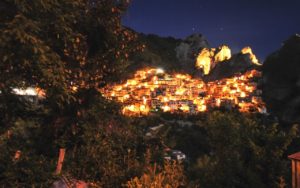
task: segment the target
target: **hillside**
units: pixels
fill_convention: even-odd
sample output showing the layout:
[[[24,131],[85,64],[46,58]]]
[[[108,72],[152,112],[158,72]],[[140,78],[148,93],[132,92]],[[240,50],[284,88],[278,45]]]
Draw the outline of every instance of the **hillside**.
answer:
[[[197,59],[203,49],[215,50],[217,48],[210,48],[209,43],[203,35],[196,33],[186,37],[185,39],[178,39],[171,37],[163,37],[152,34],[147,35],[142,33],[136,33],[138,36],[138,42],[143,45],[144,49],[143,51],[139,51],[131,55],[127,67],[123,73],[122,78],[123,80],[130,77],[138,70],[148,67],[161,68],[170,73],[174,72],[181,73],[187,73],[194,77],[200,77],[206,81],[212,81],[220,79],[232,77],[238,73],[243,73],[252,69],[259,69],[259,66],[252,62],[252,52],[250,48],[250,54],[248,51],[242,52],[243,49],[248,49],[248,47],[243,48],[240,53],[230,55],[230,58],[221,60],[220,59],[218,64],[213,66],[211,73],[208,75],[203,75],[203,72],[195,67]],[[220,45],[215,55],[217,56],[217,53],[222,53]],[[214,57],[209,57],[211,62],[214,63]],[[226,46],[229,50],[231,49]],[[136,31],[130,30],[134,32]]]
[[[134,71],[141,68],[148,67],[161,67],[167,70],[174,70],[179,71],[181,68],[179,62],[179,61],[176,57],[176,53],[175,48],[183,41],[180,39],[176,39],[172,37],[162,37],[152,34],[147,35],[143,34],[138,34],[138,39],[139,43],[143,44],[145,48],[144,49],[143,51],[135,53],[130,58],[130,65],[127,69],[130,73],[130,71]]]
[[[300,122],[300,118],[299,114],[300,110],[300,69],[300,35],[294,35],[284,42],[282,48],[270,55],[266,60],[263,66],[263,96],[268,108],[271,112],[275,114],[282,120],[286,122],[291,123]]]

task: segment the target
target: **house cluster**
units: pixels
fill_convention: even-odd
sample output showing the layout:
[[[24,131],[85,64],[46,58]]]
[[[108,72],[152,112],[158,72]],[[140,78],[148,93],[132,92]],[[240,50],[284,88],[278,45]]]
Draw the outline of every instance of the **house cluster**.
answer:
[[[127,115],[146,115],[152,112],[156,112],[161,111],[165,112],[178,113],[178,112],[194,114],[199,112],[203,112],[214,108],[218,108],[222,107],[230,109],[237,108],[242,112],[255,112],[266,113],[266,109],[261,97],[261,90],[257,88],[257,84],[256,79],[260,77],[261,73],[256,70],[252,70],[234,77],[206,83],[199,79],[193,79],[191,76],[183,74],[166,74],[162,69],[147,69],[137,71],[133,78],[128,80],[122,84],[109,85],[101,90],[104,96],[110,99],[118,101],[124,105],[123,109],[123,113]]]
[[[42,89],[38,88],[29,87],[24,89],[19,88],[15,88],[12,90],[13,94],[17,95],[19,96],[21,100],[25,100],[32,103],[37,104],[39,104],[40,100],[44,99],[46,94],[45,93]],[[0,93],[1,95],[1,90]]]
[[[164,157],[165,160],[170,160],[183,161],[187,159],[187,157],[182,151],[178,150],[169,150],[165,152]]]
[[[186,154],[179,150],[175,150],[168,147],[169,146],[164,145],[164,157],[163,155],[164,160],[170,160],[185,161],[187,158]],[[165,128],[165,124],[160,124],[157,126],[149,127],[145,135],[146,138],[151,139],[157,137],[160,133],[161,130]]]

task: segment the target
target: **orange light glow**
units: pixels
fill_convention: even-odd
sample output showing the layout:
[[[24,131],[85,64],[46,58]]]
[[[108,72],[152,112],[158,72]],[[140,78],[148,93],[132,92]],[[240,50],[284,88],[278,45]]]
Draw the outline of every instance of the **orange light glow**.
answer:
[[[231,59],[232,55],[231,50],[228,46],[224,45],[223,45],[218,48],[206,48],[202,49],[198,56],[197,55],[196,63],[195,65],[197,69],[202,69],[204,75],[208,75],[210,72],[216,65],[217,64],[225,61]],[[250,59],[252,63],[260,66],[261,65],[250,47],[246,47],[241,50],[242,55],[243,54],[249,54]]]
[[[46,96],[46,94],[44,90],[40,88],[35,88],[36,94],[37,92],[38,97],[43,98],[47,97]]]
[[[196,61],[196,68],[198,69],[202,69],[204,74],[204,75],[208,75],[213,68],[214,68],[216,64],[222,62],[231,58],[231,51],[229,47],[225,45],[224,45],[222,46],[221,46],[217,49],[213,48],[209,49],[208,48],[204,48],[199,54]]]
[[[219,51],[216,53],[214,58],[215,62],[221,62],[227,60],[231,58],[231,50],[228,46],[224,45],[220,47],[219,46]]]
[[[211,69],[212,60],[211,58],[213,54],[211,54],[210,50],[206,48],[204,48],[200,53],[197,58],[196,62],[196,66],[198,69],[202,69],[205,75],[208,75]]]
[[[172,109],[168,106],[163,106],[162,108],[164,112],[168,112]]]
[[[138,115],[148,115],[152,111],[156,111],[160,108],[163,112],[194,113],[207,111],[214,107],[221,107],[223,106],[233,108],[238,107],[241,112],[266,112],[264,103],[261,98],[257,93],[261,93],[257,89],[256,83],[251,80],[255,77],[260,77],[260,72],[256,70],[249,71],[243,74],[239,74],[231,78],[227,78],[216,81],[205,83],[200,79],[192,79],[189,75],[160,73],[163,74],[163,78],[158,78],[156,69],[138,70],[133,78],[123,84],[115,85],[109,85],[101,90],[104,96],[110,99],[115,99],[125,105],[122,111],[125,115],[131,116]]]
[[[243,54],[249,54],[250,56],[250,58],[253,63],[257,65],[261,65],[256,57],[253,53],[252,49],[250,47],[246,47],[242,49],[241,52]]]

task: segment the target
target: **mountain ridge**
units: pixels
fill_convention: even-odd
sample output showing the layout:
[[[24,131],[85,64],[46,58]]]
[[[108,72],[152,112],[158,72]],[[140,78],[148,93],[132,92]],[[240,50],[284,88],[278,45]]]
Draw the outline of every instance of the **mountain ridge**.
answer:
[[[251,69],[256,69],[259,67],[251,64],[251,57],[246,53],[241,53],[233,54],[231,58],[217,65],[212,71],[210,75],[204,76],[202,74],[196,67],[196,61],[199,54],[203,49],[211,49],[208,41],[202,34],[196,33],[186,37],[185,39],[178,39],[171,37],[162,37],[152,34],[137,33],[139,42],[145,45],[144,51],[135,53],[129,60],[129,65],[124,72],[127,74],[126,78],[137,70],[148,67],[158,68],[162,68],[168,72],[186,73],[194,77],[200,77],[206,81],[211,81],[233,76],[237,73],[244,72]]]

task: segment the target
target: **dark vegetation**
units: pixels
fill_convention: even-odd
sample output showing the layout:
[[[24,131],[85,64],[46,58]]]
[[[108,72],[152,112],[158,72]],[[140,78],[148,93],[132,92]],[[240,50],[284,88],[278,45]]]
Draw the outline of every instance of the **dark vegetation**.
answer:
[[[138,39],[141,43],[145,45],[145,50],[142,52],[134,56],[132,56],[132,58],[134,62],[132,66],[136,65],[137,66],[144,66],[148,67],[150,66],[157,67],[161,66],[165,68],[167,70],[175,70],[179,71],[181,67],[178,67],[179,62],[176,56],[175,48],[177,47],[182,40],[169,37],[164,38],[153,34],[147,35],[143,34],[139,34],[139,38]]]
[[[52,183],[63,175],[89,182],[95,187],[149,187],[155,185],[163,187],[258,187],[278,187],[290,182],[290,171],[286,155],[297,150],[299,143],[296,126],[289,124],[284,127],[271,118],[255,114],[243,114],[236,112],[216,111],[210,114],[205,113],[192,116],[173,114],[157,114],[153,116],[133,118],[125,117],[121,114],[119,105],[102,97],[98,89],[109,82],[122,79],[123,71],[146,66],[159,66],[175,71],[180,69],[174,49],[180,41],[172,38],[163,38],[153,35],[137,34],[133,31],[121,26],[119,18],[128,5],[128,1],[100,0],[83,1],[79,0],[37,0],[33,1],[3,0],[0,4],[0,149],[0,187],[51,187]],[[45,91],[45,97],[33,103],[25,97],[14,94],[13,88],[37,87]],[[169,147],[181,150],[188,155],[188,160],[182,164],[177,162],[163,162],[164,147]],[[54,174],[60,147],[67,149],[62,174]],[[144,136],[150,127],[162,124],[166,125],[151,139]],[[14,157],[19,150],[20,157]],[[188,121],[187,125],[181,124]]]
[[[263,92],[264,98],[271,112],[275,114],[285,123],[300,123],[300,57],[300,35],[294,35],[284,42],[284,44],[281,49],[275,52],[268,57],[265,62],[263,66],[263,79],[264,83]]]
[[[130,56],[128,60],[128,63],[123,72],[121,77],[123,81],[124,80],[132,76],[136,70],[142,69],[148,67],[159,67],[169,72],[180,72],[182,69],[179,59],[176,57],[176,53],[175,49],[182,41],[181,39],[177,39],[170,37],[160,37],[156,35],[152,34],[146,35],[142,33],[137,33],[137,39],[138,43],[142,46],[143,50],[138,51]]]

